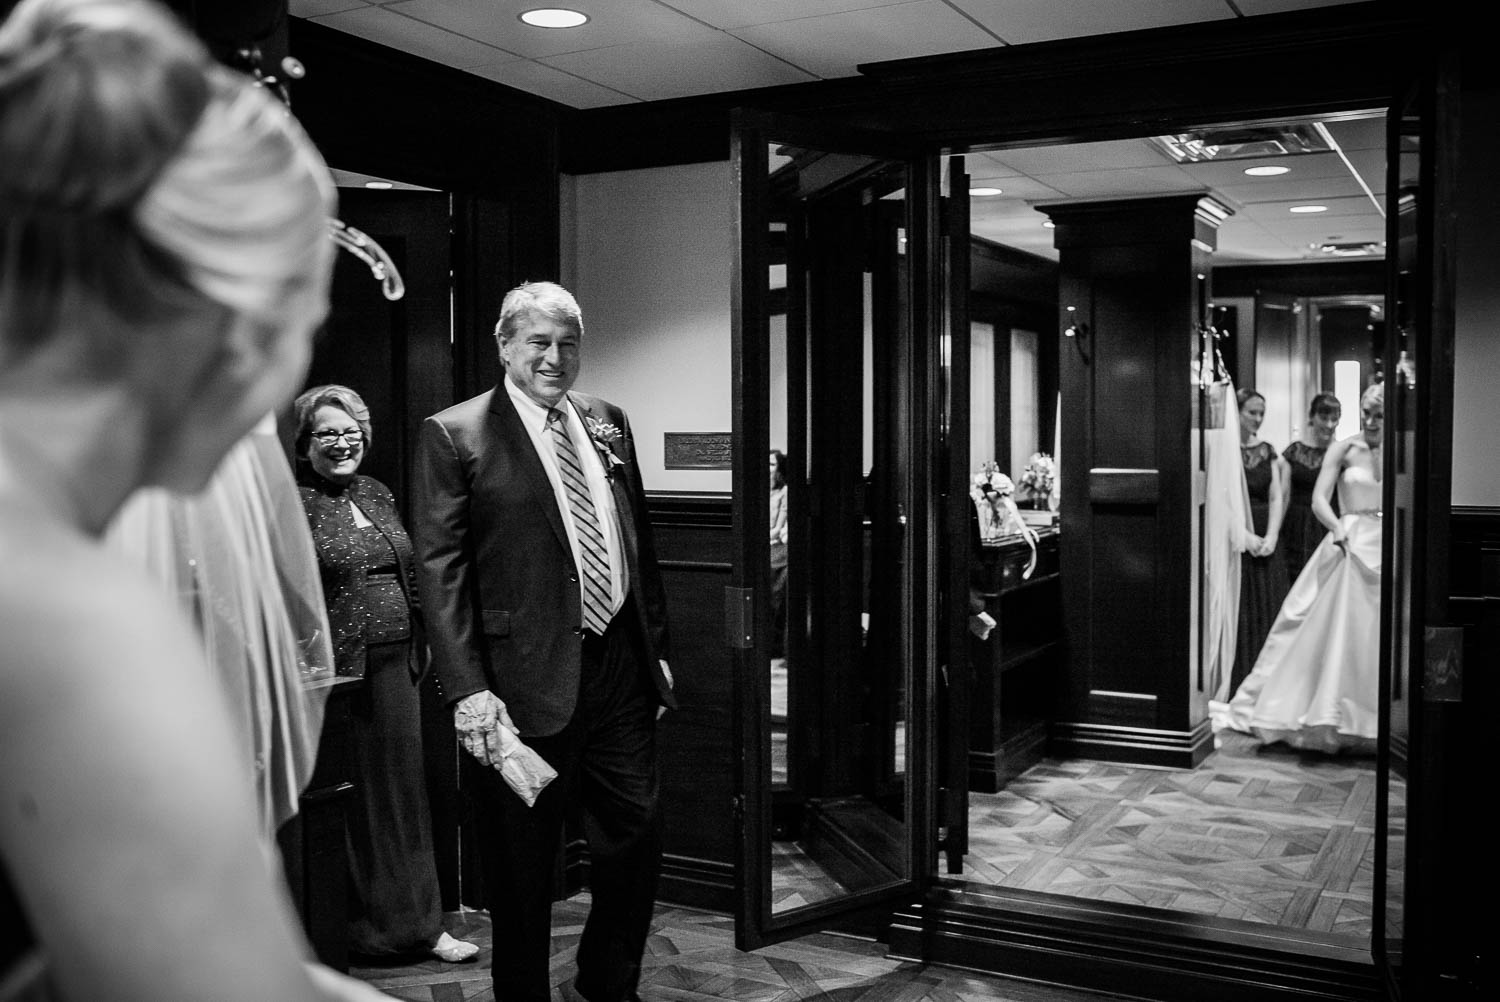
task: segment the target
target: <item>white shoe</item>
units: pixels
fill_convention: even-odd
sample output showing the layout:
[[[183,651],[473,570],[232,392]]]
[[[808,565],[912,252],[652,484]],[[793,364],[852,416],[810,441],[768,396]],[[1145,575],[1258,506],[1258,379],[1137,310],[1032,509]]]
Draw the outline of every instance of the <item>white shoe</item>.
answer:
[[[433,956],[445,962],[456,963],[470,960],[477,956],[481,948],[475,943],[456,939],[445,931],[441,935],[430,951]]]

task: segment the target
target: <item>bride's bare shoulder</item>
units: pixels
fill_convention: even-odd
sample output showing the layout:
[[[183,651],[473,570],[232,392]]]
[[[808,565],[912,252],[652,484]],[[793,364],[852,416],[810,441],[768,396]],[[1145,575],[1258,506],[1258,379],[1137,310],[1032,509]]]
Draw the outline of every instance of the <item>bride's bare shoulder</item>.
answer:
[[[85,683],[97,673],[144,669],[155,672],[163,660],[178,661],[194,653],[189,626],[170,598],[143,570],[98,543],[62,527],[35,520],[20,525],[0,510],[0,635],[7,639],[0,651],[0,677],[8,689],[46,669],[55,684]]]

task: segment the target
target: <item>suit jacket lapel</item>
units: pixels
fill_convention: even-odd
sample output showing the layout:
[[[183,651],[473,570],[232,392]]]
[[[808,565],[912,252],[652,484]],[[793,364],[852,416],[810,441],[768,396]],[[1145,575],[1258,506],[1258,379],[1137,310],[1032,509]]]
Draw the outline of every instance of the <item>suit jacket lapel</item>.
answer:
[[[502,381],[492,396],[491,411],[499,425],[499,441],[513,467],[524,472],[537,499],[563,550],[572,558],[572,550],[558,505],[555,491],[537,452],[532,438]]]

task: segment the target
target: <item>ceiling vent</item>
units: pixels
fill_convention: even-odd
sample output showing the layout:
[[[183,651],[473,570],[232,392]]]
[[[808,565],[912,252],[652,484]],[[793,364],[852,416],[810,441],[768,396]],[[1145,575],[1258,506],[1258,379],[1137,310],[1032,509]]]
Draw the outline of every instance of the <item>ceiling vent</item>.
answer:
[[[1329,151],[1333,149],[1324,131],[1311,121],[1263,126],[1200,130],[1178,134],[1152,137],[1152,141],[1177,163],[1192,163],[1290,156]]]
[[[1365,256],[1382,253],[1383,244],[1376,242],[1343,242],[1341,243],[1323,243],[1314,246],[1322,255],[1340,257]]]

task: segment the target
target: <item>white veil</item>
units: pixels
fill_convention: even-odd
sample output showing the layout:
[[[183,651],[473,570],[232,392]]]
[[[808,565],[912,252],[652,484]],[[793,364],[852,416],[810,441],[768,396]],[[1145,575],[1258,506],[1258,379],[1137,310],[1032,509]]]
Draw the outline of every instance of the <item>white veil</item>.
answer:
[[[310,776],[316,755],[326,695],[336,676],[316,556],[300,496],[276,432],[274,419],[269,417],[230,450],[203,493],[188,498],[149,488],[135,493],[108,527],[105,541],[136,558],[178,599],[199,630],[208,660],[219,677],[244,744],[247,773],[253,776],[263,834],[268,836],[297,811],[298,797]]]
[[[1240,428],[1234,417],[1238,411],[1235,387],[1227,377],[1209,386],[1209,416],[1204,419],[1206,470],[1205,525],[1202,543],[1204,554],[1204,591],[1203,658],[1210,699],[1226,702],[1232,694],[1228,691],[1236,649],[1240,596],[1240,554],[1248,548],[1253,531],[1248,493],[1240,447]]]

